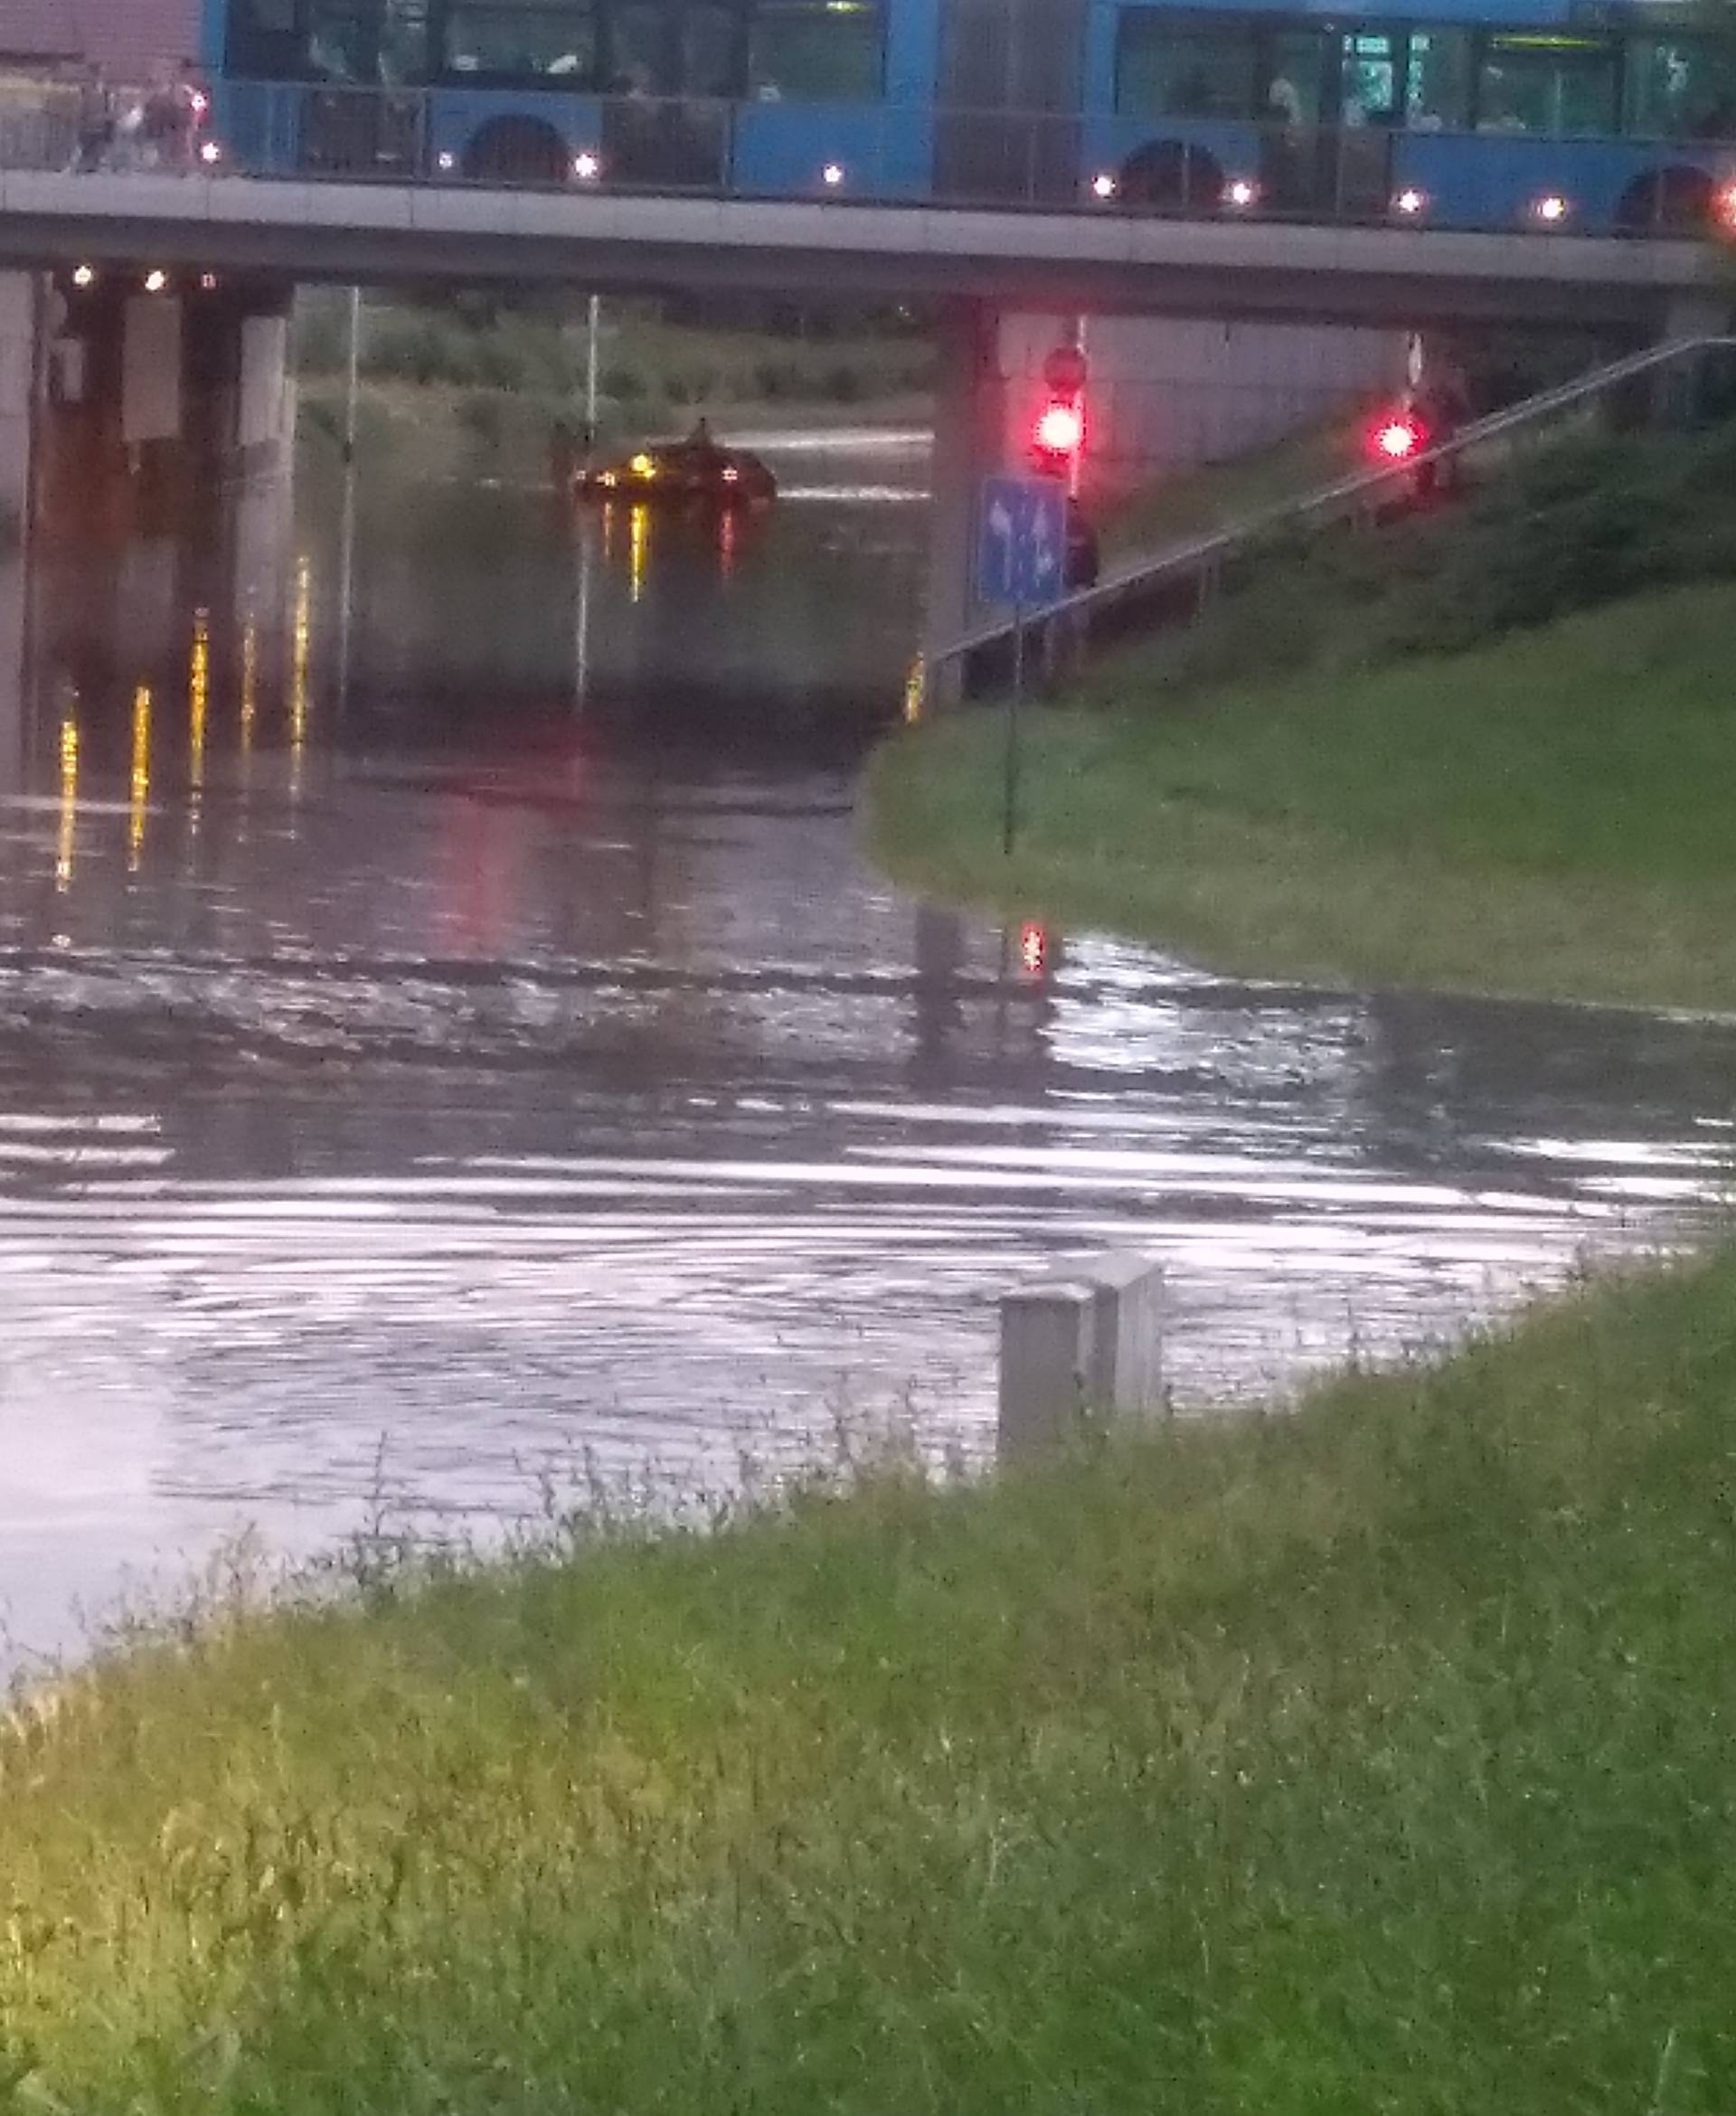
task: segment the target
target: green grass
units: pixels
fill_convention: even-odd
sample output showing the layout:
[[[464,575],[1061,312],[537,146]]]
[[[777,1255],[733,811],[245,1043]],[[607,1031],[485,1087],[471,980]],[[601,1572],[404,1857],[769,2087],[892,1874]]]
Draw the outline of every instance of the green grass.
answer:
[[[1478,652],[1186,695],[1158,709],[1139,694],[1137,661],[1101,679],[1099,712],[1051,710],[1026,716],[1020,834],[1013,859],[1001,857],[1002,713],[964,713],[899,738],[878,755],[866,794],[870,843],[895,876],[928,892],[1151,939],[1230,971],[1335,983],[1408,985],[1643,1004],[1736,1007],[1736,694],[1729,675],[1736,589],[1720,584],[1659,591],[1503,639]]]
[[[1736,701],[1727,675],[1736,582],[1736,423],[1669,439],[1576,439],[1543,449],[1467,503],[1371,527],[1272,538],[1241,562],[1202,619],[1122,650],[1087,674],[1063,705],[1029,721],[1018,850],[1002,856],[1002,717],[960,714],[908,734],[881,753],[865,789],[871,846],[898,879],[921,891],[1152,940],[1229,971],[1331,983],[1406,985],[1626,1003],[1736,1007],[1736,883],[1727,789],[1736,779]]]
[[[1111,556],[1153,550],[1218,529],[1329,484],[1361,467],[1358,441],[1363,418],[1316,424],[1271,445],[1222,462],[1183,468],[1152,485],[1110,514],[1102,530],[1103,551]]]
[[[1337,1381],[1292,1417],[1162,1429],[985,1488],[937,1490],[893,1472],[719,1535],[530,1559],[341,1607],[231,1616],[103,1662],[0,1743],[0,2108],[94,2116],[452,2116],[458,2111],[993,2116],[1152,2110],[1234,2116],[1727,2116],[1736,2099],[1729,1960],[1735,1919],[1736,1259],[1727,1255],[1572,1298],[1431,1369]]]

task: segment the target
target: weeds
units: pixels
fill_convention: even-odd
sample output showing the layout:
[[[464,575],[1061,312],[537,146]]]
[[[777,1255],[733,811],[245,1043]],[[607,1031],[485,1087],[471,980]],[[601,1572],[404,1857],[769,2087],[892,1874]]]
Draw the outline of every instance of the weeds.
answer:
[[[1290,1418],[1176,1422],[989,1488],[942,1488],[897,1458],[855,1483],[797,1488],[718,1535],[549,1539],[494,1560],[437,1564],[384,1601],[330,1594],[250,1609],[185,1639],[131,1639],[80,1677],[80,1707],[0,1738],[0,2107],[165,2116],[473,2110],[788,2112],[1353,2110],[1512,2116],[1609,2109],[1715,2116],[1736,2088],[1725,1962],[1736,1898],[1727,1789],[1733,1604],[1728,1421],[1736,1373],[1736,1264],[1729,1256],[1577,1293],[1436,1367],[1339,1380]]]

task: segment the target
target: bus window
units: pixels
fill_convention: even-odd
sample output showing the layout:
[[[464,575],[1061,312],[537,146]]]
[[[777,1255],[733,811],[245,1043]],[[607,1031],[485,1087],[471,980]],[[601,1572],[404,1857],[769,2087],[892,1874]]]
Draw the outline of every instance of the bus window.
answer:
[[[379,24],[377,62],[378,77],[391,86],[425,82],[429,74],[429,0],[386,0]]]
[[[373,24],[367,0],[314,0],[308,16],[307,61],[316,77],[341,82],[372,82],[374,79]]]
[[[1468,125],[1472,74],[1471,39],[1467,31],[1434,26],[1411,32],[1406,74],[1405,121],[1411,128],[1423,131],[1460,130]]]
[[[1642,137],[1723,139],[1736,137],[1736,47],[1719,38],[1633,39],[1627,47],[1625,131]]]
[[[1502,33],[1489,35],[1478,83],[1478,129],[1580,137],[1608,134],[1616,128],[1616,49],[1605,41],[1547,33]]]
[[[595,9],[590,0],[450,0],[446,24],[445,62],[448,73],[501,80],[537,80],[544,77],[579,86],[590,84],[596,71],[598,43]]]
[[[742,17],[739,9],[690,0],[681,12],[678,86],[682,94],[704,99],[736,99],[741,92]]]
[[[1142,117],[1247,117],[1255,65],[1251,27],[1233,18],[1202,19],[1167,14],[1156,8],[1125,11],[1122,16],[1118,72],[1117,109]]]
[[[241,79],[267,80],[298,76],[306,68],[306,42],[301,31],[296,0],[229,0],[224,52],[227,71]]]
[[[883,31],[879,0],[760,0],[752,28],[749,92],[763,100],[820,101],[872,101],[883,92]]]
[[[1321,123],[1326,43],[1322,33],[1311,29],[1282,30],[1270,36],[1263,77],[1259,115],[1292,127],[1316,127]]]
[[[1396,119],[1399,99],[1399,54],[1401,40],[1387,33],[1346,33],[1342,43],[1341,122],[1346,126],[1391,124]]]

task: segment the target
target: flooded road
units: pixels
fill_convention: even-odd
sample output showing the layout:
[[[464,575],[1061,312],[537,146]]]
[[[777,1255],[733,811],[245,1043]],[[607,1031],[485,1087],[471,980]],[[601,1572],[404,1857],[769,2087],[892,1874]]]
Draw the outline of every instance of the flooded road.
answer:
[[[132,1575],[181,1573],[245,1524],[283,1552],[314,1552],[373,1518],[487,1530],[597,1475],[728,1489],[743,1468],[830,1455],[835,1428],[897,1412],[934,1454],[984,1459],[992,1439],[996,1293],[1055,1253],[1135,1244],[1164,1258],[1174,1283],[1173,1384],[1185,1404],[1262,1392],[1326,1359],[1427,1340],[1709,1195],[1725,1164],[1736,1025],[1244,987],[1105,940],[1002,932],[899,899],[857,857],[850,810],[862,750],[900,712],[925,534],[920,451],[867,439],[779,459],[790,499],[729,534],[639,516],[571,526],[543,496],[457,486],[361,496],[346,607],[340,496],[310,477],[297,524],[262,500],[224,552],[169,543],[38,569],[26,669],[1,676],[0,1020],[0,1587],[16,1656],[61,1644]]]

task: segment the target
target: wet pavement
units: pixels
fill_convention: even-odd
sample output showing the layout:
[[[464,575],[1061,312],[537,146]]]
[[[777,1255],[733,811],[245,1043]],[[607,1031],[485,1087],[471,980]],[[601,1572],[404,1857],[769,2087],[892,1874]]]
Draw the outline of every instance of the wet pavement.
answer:
[[[305,481],[300,526],[266,507],[219,552],[173,543],[40,568],[0,797],[0,1583],[16,1653],[62,1643],[132,1575],[177,1574],[248,1524],[275,1550],[307,1554],[376,1518],[487,1532],[596,1478],[725,1491],[750,1468],[830,1456],[839,1429],[907,1419],[929,1453],[982,1462],[992,1445],[995,1295],[1057,1253],[1137,1244],[1171,1271],[1173,1387],[1190,1407],[1283,1388],[1320,1362],[1430,1341],[1602,1249],[1646,1242],[1713,1195],[1726,1161],[1736,1024],[1250,987],[1101,939],[1003,931],[901,899],[858,856],[851,810],[863,747],[900,712],[920,575],[921,455],[862,438],[779,461],[789,497],[767,523],[568,522],[541,496],[462,486],[361,496],[346,611],[340,506],[317,476]]]

